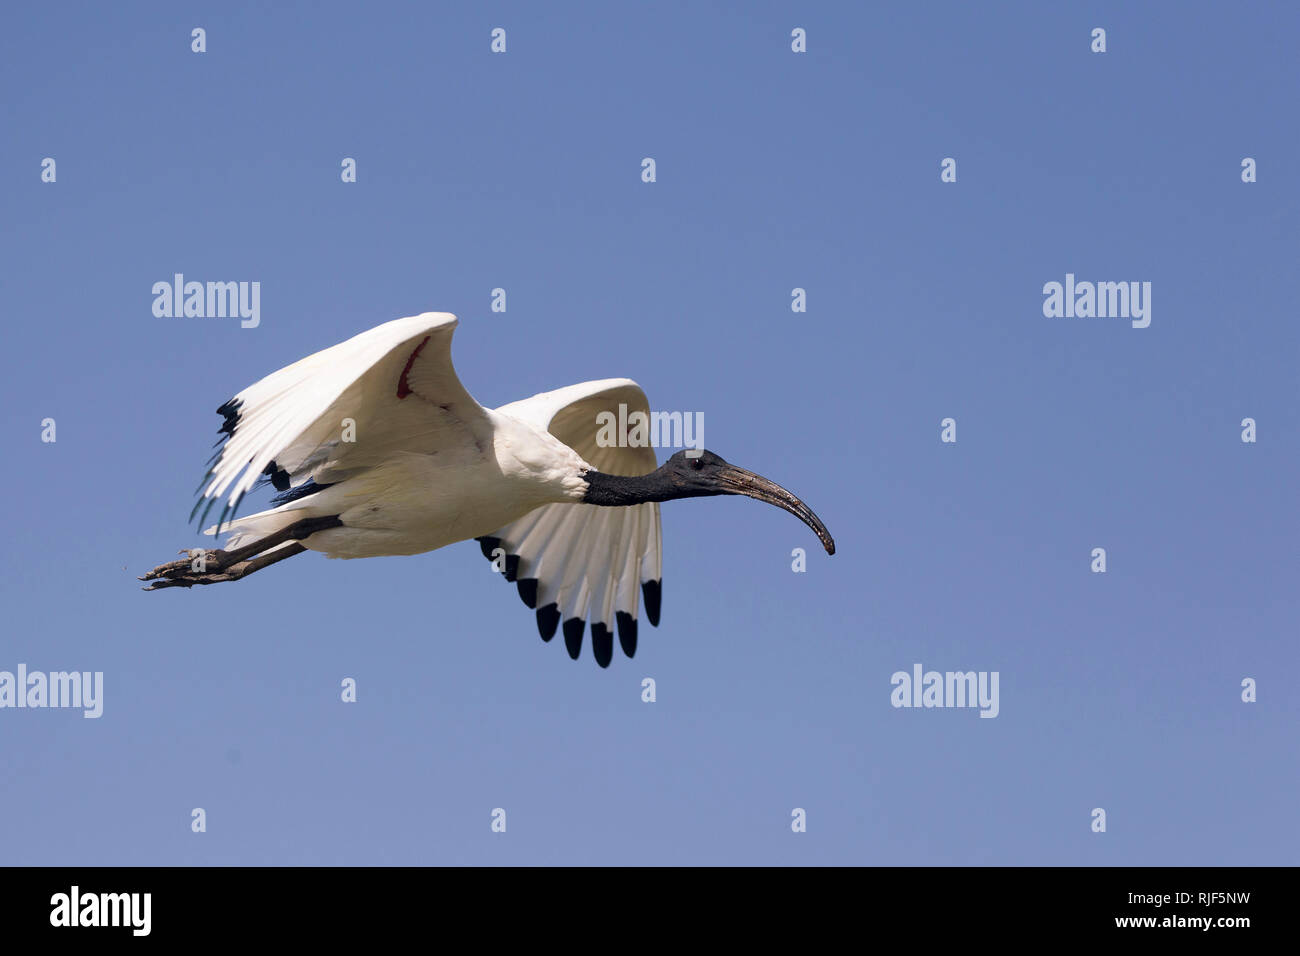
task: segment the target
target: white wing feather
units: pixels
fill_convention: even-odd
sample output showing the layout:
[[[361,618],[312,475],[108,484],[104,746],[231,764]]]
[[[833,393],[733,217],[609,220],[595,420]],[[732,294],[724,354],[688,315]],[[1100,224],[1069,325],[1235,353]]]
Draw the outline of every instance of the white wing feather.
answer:
[[[487,558],[499,547],[506,553],[506,580],[516,581],[523,601],[537,611],[539,631],[549,641],[562,621],[568,654],[576,659],[580,654],[585,624],[590,622],[594,654],[602,667],[610,664],[615,630],[625,654],[631,658],[636,649],[639,591],[646,593],[648,619],[657,625],[661,575],[661,540],[659,506],[655,503],[616,508],[566,502],[544,506],[479,541]],[[636,383],[627,379],[607,379],[563,388],[495,409],[550,432],[599,471],[617,475],[647,475],[658,466],[652,447],[603,447],[598,444],[597,414],[605,411],[618,415],[620,403],[628,412],[650,413],[646,395]]]
[[[229,494],[227,508],[232,510],[272,465],[277,487],[298,486],[312,478],[322,481],[338,480],[377,458],[401,448],[417,435],[440,441],[471,440],[464,432],[479,434],[490,427],[484,412],[459,382],[451,362],[450,346],[457,319],[453,314],[431,312],[387,322],[275,372],[240,392],[218,410],[227,417],[221,431],[228,437],[208,475],[200,502]],[[341,441],[347,419],[357,441]]]

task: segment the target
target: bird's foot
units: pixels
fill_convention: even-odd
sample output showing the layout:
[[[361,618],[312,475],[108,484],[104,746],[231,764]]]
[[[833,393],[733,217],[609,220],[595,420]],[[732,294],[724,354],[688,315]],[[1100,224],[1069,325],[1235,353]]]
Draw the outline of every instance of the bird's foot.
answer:
[[[230,564],[228,551],[194,549],[178,552],[188,557],[159,565],[137,579],[153,583],[143,590],[152,590],[177,586],[190,587],[196,584],[208,584],[239,579],[246,570],[247,562]]]

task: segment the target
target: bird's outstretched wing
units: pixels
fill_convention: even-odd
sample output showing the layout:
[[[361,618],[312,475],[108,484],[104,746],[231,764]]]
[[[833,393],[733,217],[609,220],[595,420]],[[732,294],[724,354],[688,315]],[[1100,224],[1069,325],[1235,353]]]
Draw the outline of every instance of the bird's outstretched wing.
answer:
[[[472,439],[452,432],[477,432],[490,427],[484,411],[464,389],[451,365],[450,346],[457,319],[449,313],[431,312],[387,322],[281,369],[245,389],[217,410],[224,417],[219,443],[194,511],[207,500],[209,510],[215,501],[229,494],[221,519],[234,510],[242,496],[265,476],[282,493],[314,480],[320,484],[338,480],[418,438],[432,442],[460,437],[473,447]]]
[[[646,503],[625,507],[606,507],[576,503],[546,504],[491,535],[477,539],[489,560],[499,548],[504,554],[505,579],[514,582],[524,603],[535,610],[541,638],[549,641],[561,624],[568,653],[575,660],[580,654],[586,622],[590,622],[593,650],[598,663],[605,668],[612,659],[614,630],[627,657],[633,657],[637,644],[638,586],[644,594],[646,616],[652,625],[658,625],[661,593],[661,529],[658,503]],[[617,475],[646,475],[658,467],[654,450],[649,447],[602,447],[597,440],[600,430],[596,416],[605,411],[618,417],[621,403],[629,416],[634,411],[650,413],[645,393],[629,379],[610,379],[577,384],[495,409],[546,430],[573,449],[600,472]]]

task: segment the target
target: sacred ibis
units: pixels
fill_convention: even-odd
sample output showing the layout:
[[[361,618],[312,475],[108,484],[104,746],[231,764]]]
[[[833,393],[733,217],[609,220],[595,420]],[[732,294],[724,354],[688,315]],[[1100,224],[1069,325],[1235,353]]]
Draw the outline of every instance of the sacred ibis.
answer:
[[[276,371],[220,406],[220,437],[196,507],[227,497],[220,519],[203,533],[217,535],[230,514],[225,550],[180,552],[188,557],[161,565],[142,577],[152,590],[234,581],[309,549],[337,559],[417,554],[474,537],[535,614],[542,640],[550,640],[561,625],[568,653],[577,659],[588,620],[595,657],[603,668],[612,660],[614,630],[628,658],[637,645],[638,584],[651,625],[659,623],[661,596],[660,501],[702,496],[743,495],[778,506],[798,517],[815,532],[829,555],[835,543],[823,523],[800,499],[772,481],[731,464],[711,452],[678,452],[659,468],[653,449],[598,441],[597,415],[620,406],[649,413],[642,388],[629,379],[593,380],[492,409],[481,407],[459,382],[449,355],[456,316],[432,312],[390,321]],[[261,481],[279,491],[270,510],[233,520],[240,498]]]

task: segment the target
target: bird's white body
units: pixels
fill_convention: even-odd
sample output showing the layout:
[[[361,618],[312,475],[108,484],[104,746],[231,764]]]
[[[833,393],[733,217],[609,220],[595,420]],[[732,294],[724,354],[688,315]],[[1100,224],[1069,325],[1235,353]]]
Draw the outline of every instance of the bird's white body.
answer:
[[[593,467],[553,436],[528,423],[488,409],[482,418],[490,424],[480,443],[427,451],[394,451],[366,469],[304,499],[235,522],[231,547],[245,538],[264,536],[303,517],[338,515],[344,526],[319,532],[302,543],[335,559],[418,554],[463,540],[488,535],[545,505],[580,501],[586,485],[576,475]]]

